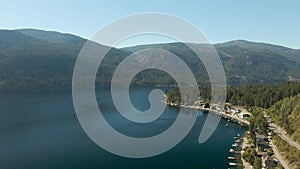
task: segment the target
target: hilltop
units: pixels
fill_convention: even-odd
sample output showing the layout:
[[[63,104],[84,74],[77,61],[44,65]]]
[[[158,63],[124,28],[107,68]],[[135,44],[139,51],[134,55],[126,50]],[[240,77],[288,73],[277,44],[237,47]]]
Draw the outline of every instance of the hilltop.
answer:
[[[71,86],[72,71],[77,57],[80,51],[87,39],[74,35],[57,32],[31,29],[20,29],[16,30],[0,30],[0,93],[22,92],[43,91],[54,91],[69,90]],[[281,46],[271,44],[251,42],[243,40],[237,40],[214,45],[219,55],[224,66],[228,84],[233,85],[245,85],[252,84],[271,83],[290,80],[300,80],[300,50],[293,49]],[[166,44],[161,44],[143,45],[118,49],[113,47],[101,64],[98,71],[96,83],[98,87],[109,85],[111,77],[115,69],[122,60],[133,52],[139,50],[149,48],[160,48],[172,52],[181,58],[191,69],[196,77],[199,84],[204,84],[208,82],[208,76],[203,64],[185,44],[181,43],[170,43]],[[132,83],[135,85],[169,85],[175,83],[173,79],[166,73],[154,70],[150,70],[138,74]],[[102,48],[108,48],[108,46],[97,44]],[[206,44],[195,44],[201,47]]]

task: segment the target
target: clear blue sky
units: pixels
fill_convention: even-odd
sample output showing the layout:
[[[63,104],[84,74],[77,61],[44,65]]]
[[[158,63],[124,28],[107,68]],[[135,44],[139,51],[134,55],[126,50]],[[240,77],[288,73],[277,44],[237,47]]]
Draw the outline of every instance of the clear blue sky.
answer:
[[[110,22],[121,17],[132,14],[143,12],[161,12],[175,15],[185,19],[197,26],[208,38],[211,42],[216,43],[239,39],[277,44],[295,48],[300,48],[300,0],[253,0],[249,1],[243,0],[208,0],[206,1],[194,0],[120,0],[94,1],[80,0],[65,1],[61,0],[26,0],[22,1],[12,0],[2,0],[0,3],[0,29],[33,28],[71,33],[87,38],[91,36],[98,30]]]

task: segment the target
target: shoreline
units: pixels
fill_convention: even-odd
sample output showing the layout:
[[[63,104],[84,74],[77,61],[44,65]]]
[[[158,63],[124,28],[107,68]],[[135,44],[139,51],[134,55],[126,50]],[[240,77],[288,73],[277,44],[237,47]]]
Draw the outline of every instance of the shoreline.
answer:
[[[250,163],[249,163],[242,158],[242,156],[246,147],[250,147],[247,133],[249,131],[246,131],[244,136],[243,138],[242,145],[241,149],[242,147],[241,154],[241,158],[242,164],[244,168],[245,169],[251,169],[253,168]]]
[[[250,124],[250,122],[244,119],[242,119],[236,116],[234,116],[230,114],[225,113],[224,111],[210,108],[205,108],[202,106],[195,106],[181,105],[177,105],[171,104],[166,101],[166,99],[165,99],[161,101],[163,102],[169,106],[187,108],[199,110],[204,111],[208,111],[209,113],[213,113],[220,116],[225,119],[230,119],[230,121],[235,122],[242,126],[249,126]],[[244,151],[244,150],[248,145],[249,147],[249,141],[247,137],[247,134],[248,130],[247,130],[244,135],[241,146],[241,160],[243,168],[248,169],[252,169],[253,167],[247,162],[242,158]],[[238,108],[241,109],[241,107]]]
[[[225,113],[224,111],[210,108],[205,108],[201,106],[196,106],[180,105],[175,105],[169,104],[166,100],[162,101],[167,105],[169,106],[178,107],[194,109],[204,111],[208,111],[209,113],[213,113],[222,117],[222,118],[231,120],[232,122],[236,122],[241,125],[246,125],[247,127],[250,123],[250,122],[246,120],[230,114]]]
[[[172,105],[166,102],[168,101],[164,100],[163,101],[164,103],[169,106],[177,107],[188,108],[204,111],[208,111],[209,113],[213,113],[220,116],[225,119],[231,119],[232,122],[237,122],[239,125],[244,126],[249,126],[250,124],[250,122],[233,115],[225,113],[224,111],[220,110],[213,109],[209,108],[205,108],[201,106],[196,106],[178,105]],[[242,158],[244,151],[244,149],[249,145],[247,135],[248,129],[245,133],[244,138],[243,136],[242,142],[241,149],[242,147],[241,154],[241,160],[243,168],[247,169],[251,169],[252,168],[251,164],[250,164],[247,162]]]

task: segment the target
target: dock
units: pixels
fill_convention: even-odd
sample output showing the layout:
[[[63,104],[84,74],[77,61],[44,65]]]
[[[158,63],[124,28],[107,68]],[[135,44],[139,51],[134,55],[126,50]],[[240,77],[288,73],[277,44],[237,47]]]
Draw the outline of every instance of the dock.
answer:
[[[188,108],[195,109],[204,111],[208,111],[217,115],[221,116],[226,119],[233,120],[231,121],[236,121],[241,124],[248,125],[250,124],[249,121],[248,121],[237,116],[231,115],[232,114],[227,114],[221,110],[214,109],[208,108],[204,108],[200,106],[194,106],[182,105],[179,107]]]
[[[242,164],[238,162],[242,162],[241,158],[241,153],[240,148],[241,150],[239,143],[234,142],[232,145],[232,147],[229,151],[231,155],[227,157],[229,161],[228,164],[229,166],[233,167],[238,166],[242,166]],[[238,140],[243,139],[239,137],[242,136],[238,133],[237,135],[233,137],[236,140],[234,141]]]

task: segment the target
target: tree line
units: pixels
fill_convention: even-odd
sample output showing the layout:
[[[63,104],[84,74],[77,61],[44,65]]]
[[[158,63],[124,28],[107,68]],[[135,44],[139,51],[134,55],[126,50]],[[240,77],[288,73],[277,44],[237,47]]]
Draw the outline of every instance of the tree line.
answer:
[[[300,94],[298,94],[298,95],[286,98],[276,103],[267,110],[269,115],[270,115],[275,123],[283,128],[292,139],[299,143],[300,143],[300,120],[299,122],[300,116]]]
[[[257,107],[268,108],[277,102],[285,98],[297,95],[300,91],[300,82],[279,82],[281,83],[267,84],[259,84],[244,86],[227,86],[227,94],[226,101],[232,104],[237,105],[252,107]],[[183,100],[181,100],[180,92],[178,88],[174,88],[172,89],[166,90],[166,98],[168,102],[173,103],[179,103]],[[206,85],[199,88],[200,94],[203,99],[210,100],[211,98],[211,90],[210,86]]]

